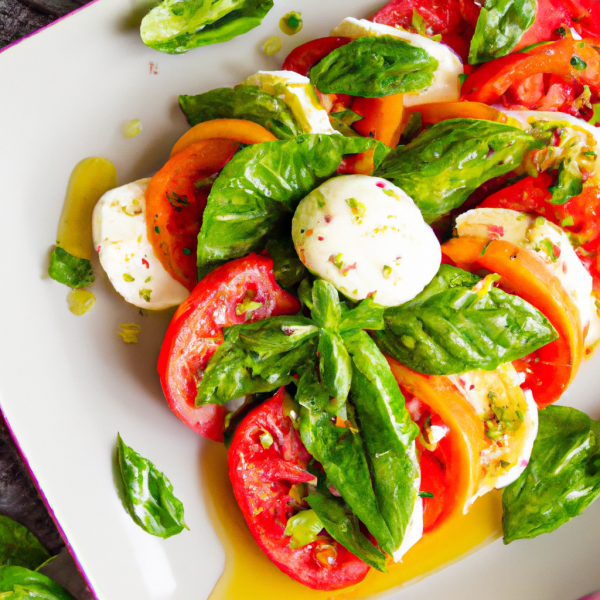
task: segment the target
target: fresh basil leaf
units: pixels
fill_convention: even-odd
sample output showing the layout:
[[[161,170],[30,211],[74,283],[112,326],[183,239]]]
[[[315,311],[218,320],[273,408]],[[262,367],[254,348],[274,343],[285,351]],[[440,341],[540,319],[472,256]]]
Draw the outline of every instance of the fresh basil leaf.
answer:
[[[345,110],[330,113],[331,117],[332,117],[341,122],[347,126],[351,126],[352,124],[365,118],[365,117],[356,113],[350,109],[346,108]]]
[[[337,289],[330,283],[321,279],[317,279],[314,283],[312,289],[312,299],[311,316],[314,321],[320,328],[335,332],[341,319],[342,310]]]
[[[419,467],[413,442],[419,433],[418,427],[413,423],[405,406],[404,398],[385,358],[366,332],[361,331],[344,336],[344,342],[353,362],[351,400],[356,409],[358,427],[368,454],[377,504],[390,532],[392,545],[385,548],[377,536],[382,547],[390,554],[399,549],[413,514],[418,492]]]
[[[310,70],[310,80],[321,93],[329,94],[333,93],[372,98],[419,91],[429,86],[433,79],[433,74],[439,63],[424,50],[392,36],[366,36],[354,40],[332,51]]]
[[[315,492],[306,497],[306,501],[316,514],[324,527],[331,537],[368,565],[382,572],[387,572],[385,555],[374,546],[360,530],[360,522],[353,512],[339,500]]]
[[[320,356],[320,368],[321,380],[328,393],[338,404],[343,405],[347,398],[349,393],[352,376],[352,366],[350,358],[342,340],[339,334],[333,333],[323,330],[319,334],[318,352]]]
[[[417,111],[411,113],[407,122],[401,134],[400,143],[404,145],[411,142],[415,138],[419,135],[423,126],[421,113]]]
[[[349,420],[353,427],[337,427],[332,423],[330,414],[302,407],[300,411],[300,430],[301,438],[307,450],[323,467],[328,479],[335,487],[352,510],[377,540],[381,548],[388,552],[394,551],[393,541],[388,528],[380,512],[371,481],[371,476],[362,437],[355,423],[351,404],[347,403]]]
[[[304,510],[297,513],[288,519],[284,533],[284,536],[291,536],[290,548],[294,549],[303,547],[315,541],[322,530],[325,527],[314,510]]]
[[[292,317],[272,317],[264,320],[231,327],[225,332],[225,340],[211,358],[198,387],[196,405],[202,405],[210,403],[221,404],[238,397],[248,394],[268,392],[290,383],[297,367],[316,354],[318,329],[310,320],[300,316]]]
[[[525,152],[535,148],[544,148],[544,143],[518,128],[495,122],[473,119],[453,119],[442,122],[423,132],[411,143],[391,151],[376,172],[377,176],[387,179],[401,188],[412,198],[420,209],[427,223],[431,223],[449,211],[462,205],[471,193],[488,180],[511,171],[520,165]]]
[[[212,187],[208,200],[199,237],[198,256],[199,279],[225,261],[245,255],[249,252],[264,247],[267,237],[283,220],[290,218],[300,200],[337,170],[344,156],[359,153],[377,146],[374,140],[360,137],[348,138],[338,135],[316,134],[306,134],[291,140],[260,143],[248,147],[237,153],[226,165]]]
[[[591,420],[587,415],[575,409],[562,406],[550,406],[539,412],[539,427],[529,464],[519,478],[504,489],[502,498],[504,541],[505,545],[517,539],[528,539],[553,531],[579,514],[600,495],[600,422]]]
[[[50,600],[75,600],[73,596],[61,586],[41,573],[33,571],[23,567],[17,566],[2,566],[0,569],[0,597],[3,600],[25,600],[29,599]]]
[[[312,410],[316,410],[328,413],[333,416],[339,412],[341,405],[336,398],[333,399],[325,388],[319,376],[318,361],[316,358],[310,358],[297,368],[297,372],[300,378],[296,381],[297,389],[295,398],[300,405]]]
[[[144,17],[141,24],[141,37],[145,44],[159,51],[171,54],[180,54],[197,47],[227,41],[258,26],[273,6],[273,0],[164,0]]]
[[[177,534],[188,527],[184,521],[184,506],[173,494],[173,488],[167,477],[154,466],[152,462],[140,455],[124,443],[120,435],[117,437],[117,450],[118,462],[124,486],[125,503],[133,520],[145,531],[151,534],[165,539]]]
[[[294,138],[301,133],[288,106],[279,98],[263,91],[257,86],[241,85],[234,88],[218,88],[202,94],[192,96],[188,95],[179,95],[179,104],[191,127],[208,120],[232,118],[248,120],[259,124],[280,139]]]
[[[513,50],[524,34],[534,24],[537,7],[537,0],[486,0],[481,9],[471,43],[468,60],[469,64],[477,64],[489,61],[507,55]]]
[[[345,312],[338,326],[338,331],[343,332],[354,329],[359,329],[378,330],[384,328],[384,307],[376,304],[372,299],[368,298],[363,300],[353,309]]]
[[[443,264],[438,275],[413,301],[401,306],[385,309],[385,330],[374,333],[379,348],[413,370],[430,375],[449,375],[478,369],[493,370],[502,363],[512,361],[527,355],[557,338],[557,333],[543,314],[521,298],[492,287],[485,294],[473,289],[468,280],[476,276],[465,274],[467,285],[452,285],[445,289],[449,277],[457,274],[458,269]]]
[[[12,565],[24,567],[28,569],[35,569],[50,558],[51,554],[27,528],[8,517],[0,515],[0,566],[8,565]]]
[[[88,260],[75,257],[59,246],[56,246],[51,254],[48,272],[51,278],[58,282],[68,286],[74,289],[89,286],[95,281],[95,276],[91,262]]]
[[[288,236],[279,236],[270,238],[266,245],[266,250],[268,254],[274,261],[273,268],[274,277],[279,285],[285,288],[290,289],[302,280],[306,276],[307,272],[306,268],[300,260],[294,246],[288,229]]]

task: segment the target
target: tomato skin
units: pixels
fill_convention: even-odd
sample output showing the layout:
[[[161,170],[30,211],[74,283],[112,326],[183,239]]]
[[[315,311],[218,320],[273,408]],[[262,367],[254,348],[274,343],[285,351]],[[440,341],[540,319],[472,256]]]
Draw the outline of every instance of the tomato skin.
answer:
[[[305,470],[311,458],[295,430],[289,417],[283,415],[284,388],[280,388],[274,397],[256,408],[242,421],[235,434],[228,452],[228,466],[234,494],[253,537],[267,556],[280,570],[306,586],[319,590],[334,590],[351,586],[363,580],[369,570],[368,566],[331,538],[326,542],[336,550],[336,564],[325,567],[316,559],[315,555],[323,541],[316,541],[297,549],[290,548],[290,537],[284,535],[286,524],[293,513],[293,502],[289,492],[292,484],[313,481],[315,477]],[[258,438],[266,430],[273,439],[273,444],[265,449]]]
[[[282,66],[282,70],[292,71],[309,78],[311,68],[331,52],[336,49],[351,42],[353,38],[345,37],[325,37],[312,40],[294,49],[286,58]]]
[[[168,328],[162,345],[157,367],[163,391],[171,409],[186,425],[204,437],[217,441],[223,441],[223,423],[226,413],[225,407],[212,404],[196,407],[195,402],[198,379],[219,345],[223,342],[222,328],[245,322],[245,314],[237,315],[236,308],[249,294],[253,294],[253,301],[263,303],[263,306],[252,312],[249,322],[272,316],[296,314],[301,309],[298,300],[280,288],[275,281],[272,270],[273,261],[268,257],[251,254],[246,257],[234,260],[216,269],[199,282],[185,302],[178,308]]]
[[[152,245],[155,253],[164,267],[174,278],[191,291],[197,283],[196,267],[197,238],[210,189],[209,185],[198,190],[194,184],[219,172],[234,154],[239,145],[232,140],[211,139],[195,143],[171,158],[150,181],[146,193],[146,214],[148,238]]]

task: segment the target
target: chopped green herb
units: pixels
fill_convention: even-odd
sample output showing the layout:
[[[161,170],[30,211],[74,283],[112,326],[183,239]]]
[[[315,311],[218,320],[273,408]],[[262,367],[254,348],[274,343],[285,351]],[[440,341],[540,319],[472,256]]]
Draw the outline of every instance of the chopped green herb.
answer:
[[[430,492],[419,492],[419,497],[424,498],[434,498],[434,494]]]
[[[510,466],[510,462],[504,461],[505,460],[500,460],[500,465],[502,468],[506,468]]]
[[[288,13],[281,18],[279,24],[281,31],[287,35],[293,35],[297,33],[302,29],[303,25],[303,21],[301,17],[301,13],[293,11]]]
[[[160,234],[160,230],[159,226],[155,226],[154,229],[154,231],[158,234]]]
[[[166,195],[167,200],[176,211],[181,211],[183,207],[189,206],[190,203],[186,195],[181,196],[175,192],[170,192],[172,193],[167,192]]]
[[[271,434],[265,430],[263,430],[263,432],[259,435],[259,439],[261,444],[264,449],[269,449],[272,445],[274,440]]]
[[[548,239],[544,239],[539,242],[539,244],[550,258],[553,263],[557,261],[558,258],[555,253],[554,244]]]
[[[566,31],[564,27],[560,27],[555,30],[555,32],[558,36],[559,35],[564,38],[566,35]]]
[[[561,221],[561,227],[570,227],[574,225],[574,220],[572,216],[569,216],[567,217]]]
[[[586,63],[579,57],[575,55],[571,58],[570,63],[573,68],[578,71],[582,71],[586,69],[587,67],[587,63]]]
[[[189,248],[185,247],[184,247],[182,251],[184,255],[188,256],[189,255],[191,254],[191,250]]]
[[[350,208],[356,222],[360,223],[366,211],[366,206],[362,203],[357,201],[356,198],[349,198],[344,201]]]
[[[146,278],[144,282],[147,283],[151,281],[152,280],[152,276],[150,276]]]
[[[145,288],[143,288],[139,290],[139,296],[144,300],[147,302],[151,302],[151,296],[152,290]]]
[[[124,281],[129,282],[134,282],[135,280],[135,278],[129,274],[128,273],[124,273],[123,276]]]
[[[461,86],[466,80],[469,76],[468,74],[464,74],[464,73],[458,75],[459,82]]]
[[[383,268],[383,277],[388,280],[392,273],[392,269],[390,266],[386,265]]]

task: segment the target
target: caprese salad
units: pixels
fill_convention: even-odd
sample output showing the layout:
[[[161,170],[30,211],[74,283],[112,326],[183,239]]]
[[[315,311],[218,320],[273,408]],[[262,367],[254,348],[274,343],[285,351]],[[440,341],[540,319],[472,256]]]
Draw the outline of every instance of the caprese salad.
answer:
[[[600,424],[577,410],[553,405],[573,380],[581,362],[600,342],[600,128],[600,8],[595,0],[451,1],[393,0],[369,19],[346,18],[325,37],[296,47],[278,71],[254,73],[236,86],[178,98],[192,128],[177,142],[166,165],[155,175],[106,192],[93,209],[93,245],[112,284],[127,302],[148,310],[178,306],[162,345],[157,369],[168,404],[181,421],[204,437],[227,444],[232,489],[253,537],[271,561],[289,576],[312,589],[333,590],[357,584],[371,568],[384,571],[440,525],[467,513],[480,496],[502,488],[505,542],[550,532],[581,512],[600,494]],[[89,278],[89,266],[58,245],[50,270],[76,288],[74,265]]]

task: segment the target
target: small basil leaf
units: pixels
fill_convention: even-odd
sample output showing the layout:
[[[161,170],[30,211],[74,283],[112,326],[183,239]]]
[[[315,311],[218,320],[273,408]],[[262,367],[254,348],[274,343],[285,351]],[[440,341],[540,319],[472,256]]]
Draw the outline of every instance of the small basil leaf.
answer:
[[[51,554],[27,528],[8,517],[0,515],[0,566],[9,565],[19,566],[34,570],[50,558]]]
[[[469,56],[468,60],[469,64],[476,64],[489,61],[509,54],[521,39],[524,33],[533,25],[536,14],[537,0],[486,0],[480,12],[473,37],[471,41]]]
[[[299,376],[297,383],[296,400],[300,405],[310,409],[335,414],[339,411],[340,406],[335,402],[331,402],[331,396],[325,388],[319,377],[318,366],[318,361],[313,358],[307,361],[298,367],[297,372]]]
[[[257,123],[265,128],[279,139],[293,138],[301,133],[288,106],[279,98],[263,91],[258,86],[240,85],[233,89],[229,88],[219,88],[195,96],[185,95],[179,96],[179,104],[191,127],[208,120],[230,118],[248,120]]]
[[[375,174],[387,179],[401,188],[413,199],[422,212],[426,222],[431,223],[449,211],[462,205],[471,193],[488,180],[511,171],[520,165],[525,152],[535,148],[543,149],[544,143],[518,128],[495,122],[472,119],[453,119],[442,122],[423,132],[409,144],[391,151]]]
[[[327,329],[331,331],[336,331],[341,318],[341,304],[339,300],[339,294],[336,288],[328,282],[318,278],[314,283],[312,289],[312,299],[311,316],[315,323],[321,328]]]
[[[294,549],[303,547],[315,541],[322,530],[325,527],[314,510],[304,510],[294,515],[288,519],[284,533],[284,536],[291,536],[290,548]]]
[[[347,108],[342,111],[334,112],[330,113],[332,117],[333,117],[341,122],[345,125],[350,126],[354,123],[363,119],[364,119],[364,116],[358,114],[351,110]]]
[[[266,245],[266,250],[268,254],[274,261],[273,268],[273,273],[278,284],[285,288],[290,289],[298,283],[305,277],[307,272],[306,268],[299,259],[290,236],[289,235],[270,238]]]
[[[517,480],[504,489],[502,497],[504,542],[506,544],[518,539],[533,538],[544,533],[549,533],[583,512],[600,494],[600,422],[591,420],[587,415],[575,409],[561,406],[550,406],[539,412],[539,427],[529,464]]]
[[[373,98],[422,90],[431,84],[434,72],[438,66],[438,61],[432,57],[424,50],[392,36],[368,36],[359,38],[332,51],[315,66],[311,69],[310,76],[311,81],[320,92],[328,94],[334,93]]]
[[[360,520],[362,521],[384,550],[393,551],[393,542],[386,524],[380,512],[371,481],[371,475],[362,438],[358,429],[354,424],[350,427],[337,427],[332,423],[330,414],[302,407],[300,411],[300,430],[301,438],[308,452],[322,465],[327,477]],[[354,422],[352,406],[347,404],[350,423]]]
[[[117,450],[118,462],[124,486],[125,502],[132,519],[145,531],[151,534],[165,539],[177,534],[187,527],[184,521],[184,506],[173,494],[173,488],[167,477],[161,472],[147,459],[141,456],[123,442],[122,438],[118,434]]]
[[[273,6],[273,0],[164,0],[144,17],[141,24],[141,37],[145,44],[159,51],[172,54],[180,54],[196,47],[227,41],[258,26]]]
[[[360,153],[377,145],[374,140],[360,137],[348,138],[338,135],[316,134],[305,134],[292,140],[269,142],[252,145],[238,152],[225,166],[211,189],[199,236],[198,257],[199,279],[225,261],[245,255],[249,252],[263,248],[268,238],[283,220],[290,218],[300,200],[321,183],[335,173],[345,155]]]
[[[544,315],[524,300],[493,287],[483,294],[469,286],[453,285],[444,290],[449,281],[439,274],[413,301],[401,306],[385,309],[385,330],[376,332],[376,341],[381,350],[417,372],[432,375],[448,375],[477,369],[492,370],[503,364],[523,357],[557,338],[557,333]],[[443,264],[440,271],[450,278],[459,270]],[[464,280],[468,281],[473,275],[467,275]]]
[[[48,272],[51,278],[74,289],[89,286],[95,281],[95,276],[91,262],[89,260],[76,257],[72,255],[57,245],[51,253]]]
[[[360,529],[360,522],[353,512],[339,500],[314,492],[306,498],[307,504],[312,508],[331,537],[368,565],[382,572],[387,572],[385,555],[372,544]]]
[[[341,406],[347,399],[350,387],[352,376],[352,366],[350,358],[342,340],[338,334],[333,334],[326,331],[320,331],[318,350],[320,357],[320,368],[321,380],[328,393],[334,400],[337,405]]]
[[[73,596],[61,586],[42,574],[19,566],[2,566],[0,569],[0,597],[4,600],[24,600],[29,599],[52,600],[75,600]]]
[[[376,536],[382,547],[390,554],[399,549],[411,520],[418,497],[419,466],[416,455],[414,441],[418,434],[418,427],[413,423],[405,406],[404,398],[385,358],[366,332],[360,331],[343,337],[353,362],[351,400],[356,409],[357,421],[369,460],[377,503],[391,536],[391,547],[385,547]]]

